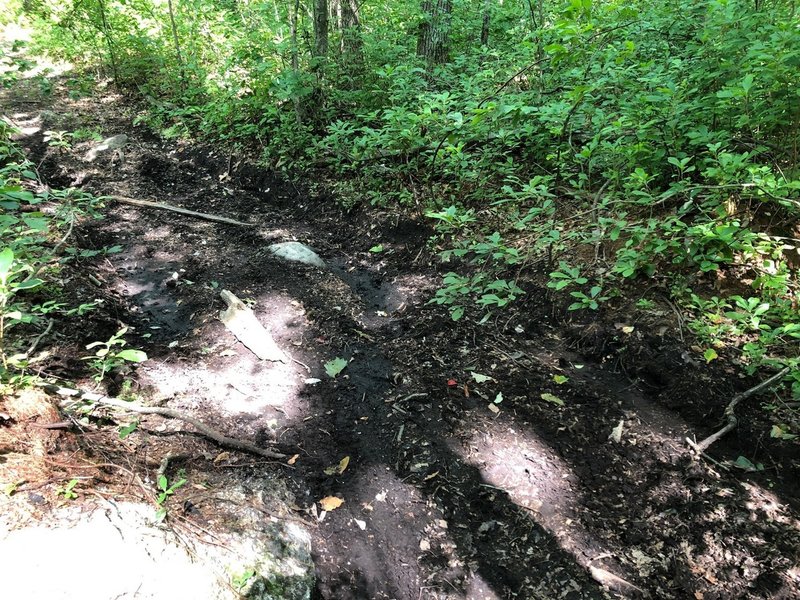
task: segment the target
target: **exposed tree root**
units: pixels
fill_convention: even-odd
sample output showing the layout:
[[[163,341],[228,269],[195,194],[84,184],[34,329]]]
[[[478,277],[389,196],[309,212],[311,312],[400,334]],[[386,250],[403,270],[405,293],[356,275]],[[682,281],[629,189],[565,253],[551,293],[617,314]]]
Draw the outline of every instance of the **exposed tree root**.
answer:
[[[190,424],[196,428],[200,434],[212,440],[220,446],[254,454],[268,458],[279,459],[285,458],[286,455],[267,449],[262,448],[248,441],[228,437],[197,419],[183,412],[171,408],[145,406],[119,400],[102,395],[50,384],[40,384],[40,387],[49,393],[90,401],[104,406],[108,406],[140,414],[154,414],[183,421]]]
[[[727,423],[720,430],[697,443],[686,437],[687,444],[699,453],[704,453],[708,448],[722,437],[735,428],[738,424],[738,420],[735,414],[735,410],[738,404],[743,400],[767,387],[783,378],[791,369],[791,367],[786,367],[771,377],[751,388],[739,394],[732,399],[726,408],[724,413],[727,418]]]

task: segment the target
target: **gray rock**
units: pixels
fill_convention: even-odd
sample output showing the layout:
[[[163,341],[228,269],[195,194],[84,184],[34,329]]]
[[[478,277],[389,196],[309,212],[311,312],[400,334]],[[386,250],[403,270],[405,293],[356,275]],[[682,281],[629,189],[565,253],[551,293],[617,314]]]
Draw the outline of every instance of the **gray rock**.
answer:
[[[115,151],[125,146],[128,141],[128,136],[124,134],[120,134],[106,139],[97,146],[93,148],[86,154],[85,159],[88,162],[92,162],[98,158],[102,154]]]
[[[270,245],[267,249],[274,255],[289,261],[298,262],[323,269],[327,268],[325,262],[311,249],[307,246],[299,242],[286,242]]]

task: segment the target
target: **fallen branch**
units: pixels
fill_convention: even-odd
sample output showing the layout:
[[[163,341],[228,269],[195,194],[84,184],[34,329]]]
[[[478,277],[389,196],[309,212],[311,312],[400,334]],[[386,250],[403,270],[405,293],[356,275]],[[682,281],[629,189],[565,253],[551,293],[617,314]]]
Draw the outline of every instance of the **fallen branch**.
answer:
[[[51,331],[54,323],[54,321],[51,317],[45,330],[37,336],[25,354],[29,358],[34,352],[43,338]]]
[[[234,225],[248,227],[253,227],[253,224],[247,223],[224,217],[194,211],[178,207],[168,204],[136,199],[122,196],[111,195],[107,197],[113,200],[123,203],[132,205],[159,209],[186,215],[205,220]]]
[[[215,442],[220,446],[250,453],[269,458],[278,459],[285,458],[285,455],[274,451],[262,448],[248,441],[228,437],[197,419],[183,412],[171,408],[142,406],[134,403],[119,400],[102,395],[50,384],[39,384],[45,391],[62,396],[75,398],[140,414],[155,414],[189,423],[197,429],[199,433]]]
[[[786,367],[779,372],[753,387],[739,394],[732,399],[726,408],[724,413],[727,418],[727,424],[718,431],[698,443],[686,438],[687,443],[698,453],[703,453],[713,444],[722,437],[735,428],[738,424],[738,420],[735,414],[735,409],[740,402],[783,378],[791,369],[791,367]]]

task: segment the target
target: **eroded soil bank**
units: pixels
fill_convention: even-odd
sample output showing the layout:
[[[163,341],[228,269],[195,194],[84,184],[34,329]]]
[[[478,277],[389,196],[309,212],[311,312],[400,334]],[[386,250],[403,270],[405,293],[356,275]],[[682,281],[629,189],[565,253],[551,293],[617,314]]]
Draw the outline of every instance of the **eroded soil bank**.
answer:
[[[97,297],[103,304],[77,322],[59,322],[44,342],[53,354],[42,373],[88,387],[84,347],[127,326],[129,346],[147,351],[150,360],[106,385],[111,396],[127,389],[145,401],[184,410],[227,433],[277,450],[292,458],[273,463],[230,452],[157,417],[146,417],[124,443],[74,429],[57,432],[46,452],[55,457],[96,456],[149,478],[167,453],[190,484],[174,491],[171,519],[212,525],[225,487],[281,479],[291,494],[253,495],[267,518],[290,520],[309,530],[317,577],[315,597],[327,599],[656,598],[791,598],[800,595],[796,445],[770,439],[756,397],[741,407],[741,427],[710,449],[715,462],[693,456],[684,438],[703,438],[718,427],[729,398],[757,382],[691,358],[670,306],[660,302],[650,317],[629,323],[625,314],[575,316],[552,304],[535,269],[526,277],[524,299],[482,326],[468,319],[454,324],[443,309],[427,304],[438,283],[440,266],[428,243],[430,227],[418,217],[365,207],[345,214],[332,199],[252,166],[244,156],[158,137],[132,124],[136,106],[117,94],[71,99],[63,79],[55,81],[51,97],[25,81],[2,95],[4,113],[30,131],[21,141],[48,184],[168,203],[251,223],[251,227],[217,224],[167,212],[109,202],[104,221],[83,223],[72,232],[72,245],[93,251],[120,245],[122,250],[73,261],[61,280],[67,301]],[[217,320],[224,288],[248,302],[290,360],[283,363],[260,362]],[[126,147],[90,163],[83,159],[95,142],[79,142],[66,149],[47,146],[44,131],[82,129],[129,137]],[[330,266],[325,270],[285,263],[265,250],[270,243],[294,240],[311,245]],[[123,476],[90,474],[83,488],[137,497]],[[43,515],[59,502],[46,485],[35,492],[36,513]],[[742,455],[765,469],[746,473],[727,464]],[[333,379],[323,365],[339,356],[348,366]],[[24,484],[9,502],[35,502]],[[321,499],[343,499],[342,505],[322,515]]]

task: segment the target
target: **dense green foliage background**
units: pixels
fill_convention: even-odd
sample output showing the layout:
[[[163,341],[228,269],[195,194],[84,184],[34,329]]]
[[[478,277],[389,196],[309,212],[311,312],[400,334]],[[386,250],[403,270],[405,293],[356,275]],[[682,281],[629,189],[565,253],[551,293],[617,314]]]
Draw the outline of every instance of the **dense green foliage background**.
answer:
[[[646,290],[660,289],[686,314],[708,362],[724,352],[751,372],[763,365],[796,365],[800,323],[797,312],[798,215],[800,204],[800,20],[792,0],[678,0],[668,3],[577,0],[500,2],[493,0],[334,1],[174,0],[29,0],[18,9],[37,30],[36,45],[146,98],[148,110],[139,117],[168,136],[198,135],[258,152],[265,165],[297,172],[325,167],[342,202],[396,205],[425,213],[436,223],[442,258],[454,263],[434,301],[449,307],[452,318],[476,318],[521,296],[523,268],[543,256],[551,263],[549,288],[564,292],[571,310],[595,310],[637,294],[641,311],[653,304]],[[328,19],[324,41],[317,20],[321,10]],[[795,369],[791,378],[800,395],[800,373]]]

